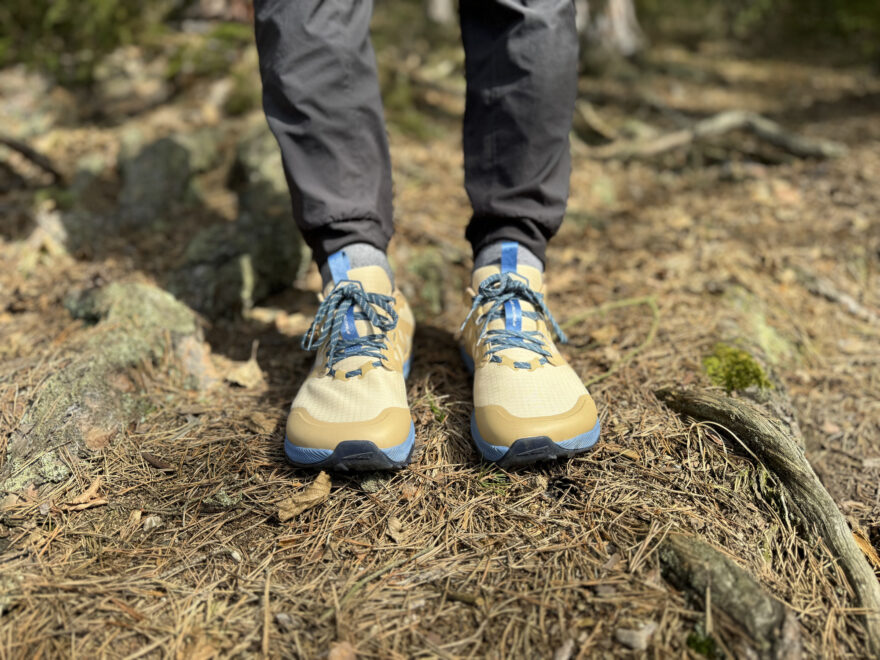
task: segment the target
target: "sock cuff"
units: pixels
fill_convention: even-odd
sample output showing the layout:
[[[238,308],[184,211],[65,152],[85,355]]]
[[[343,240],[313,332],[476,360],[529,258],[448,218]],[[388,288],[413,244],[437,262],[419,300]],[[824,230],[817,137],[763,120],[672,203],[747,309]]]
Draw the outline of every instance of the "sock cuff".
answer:
[[[503,245],[508,241],[496,241],[486,246],[479,251],[474,259],[474,269],[489,265],[502,263],[502,251]],[[521,265],[526,265],[537,269],[542,272],[544,271],[544,265],[540,258],[525,246],[521,244],[517,244],[517,263]]]
[[[385,252],[369,243],[353,243],[345,246],[338,252],[345,252],[350,268],[355,268],[367,266],[380,266],[386,271],[393,287],[394,283],[393,273]],[[334,282],[329,262],[325,262],[318,265],[322,279],[322,286],[326,287],[329,283]]]

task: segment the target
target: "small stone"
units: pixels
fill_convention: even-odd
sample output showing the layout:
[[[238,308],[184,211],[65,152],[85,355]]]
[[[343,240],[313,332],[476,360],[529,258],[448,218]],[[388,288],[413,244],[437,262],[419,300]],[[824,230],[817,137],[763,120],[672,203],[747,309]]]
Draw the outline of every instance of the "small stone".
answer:
[[[233,549],[229,551],[230,558],[231,557],[235,562],[240,563],[242,560],[242,556],[237,550]]]
[[[144,532],[148,533],[149,532],[157,528],[162,526],[163,522],[160,516],[156,515],[152,515],[145,518],[142,525]]]
[[[275,621],[279,628],[284,632],[292,632],[296,627],[296,620],[289,614],[283,612],[275,614]]]
[[[651,621],[642,626],[639,630],[625,629],[617,629],[615,632],[615,638],[618,642],[631,649],[641,651],[646,650],[651,637],[657,628],[656,622]]]

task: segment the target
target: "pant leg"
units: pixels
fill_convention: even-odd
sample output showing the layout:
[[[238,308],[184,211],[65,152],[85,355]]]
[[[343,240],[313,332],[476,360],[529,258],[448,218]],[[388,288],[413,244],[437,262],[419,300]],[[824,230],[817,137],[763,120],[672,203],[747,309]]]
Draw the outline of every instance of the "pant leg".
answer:
[[[255,27],[263,90],[263,104],[268,123],[280,146],[296,222],[319,263],[325,261],[328,255],[351,243],[365,242],[385,250],[392,234],[392,199],[390,158],[374,55],[369,36],[373,0],[255,0]]]
[[[466,234],[476,251],[497,240],[513,240],[523,244],[544,261],[547,241],[559,230],[567,203],[571,165],[569,149],[569,137],[577,89],[578,44],[573,0],[460,0],[460,14],[466,59],[467,92],[464,128],[465,182],[474,212]]]

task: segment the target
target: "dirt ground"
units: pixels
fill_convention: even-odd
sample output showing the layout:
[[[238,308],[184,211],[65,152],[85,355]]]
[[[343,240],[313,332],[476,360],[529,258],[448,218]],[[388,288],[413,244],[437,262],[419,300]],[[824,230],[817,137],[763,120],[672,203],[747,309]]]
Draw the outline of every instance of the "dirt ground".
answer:
[[[469,437],[470,383],[458,357],[455,333],[465,314],[470,255],[462,233],[468,218],[458,127],[463,99],[459,64],[413,88],[415,111],[388,102],[398,230],[390,251],[397,277],[419,317],[409,395],[417,432],[413,465],[396,474],[333,475],[329,497],[282,523],[278,508],[313,484],[316,475],[287,466],[282,449],[285,411],[312,361],[298,341],[317,305],[315,269],[301,271],[294,286],[260,300],[247,314],[203,319],[211,369],[223,378],[255,352],[262,380],[194,387],[164,359],[140,364],[126,376],[147,401],[134,419],[84,460],[62,453],[68,473],[0,496],[0,658],[85,657],[361,657],[728,657],[741,631],[712,616],[710,608],[670,585],[661,575],[657,546],[673,530],[699,537],[731,558],[795,615],[805,657],[867,657],[863,621],[845,579],[822,542],[802,532],[779,507],[778,483],[714,427],[678,417],[653,394],[666,385],[708,385],[703,359],[733,333],[746,334],[772,354],[775,372],[794,405],[810,461],[869,553],[880,546],[880,78],[866,70],[748,58],[721,47],[697,52],[656,44],[642,64],[581,80],[582,97],[621,135],[671,129],[728,108],[758,111],[798,134],[841,142],[849,152],[833,160],[798,159],[741,132],[648,160],[600,162],[576,139],[569,216],[548,251],[549,306],[570,336],[565,352],[598,401],[604,435],[596,451],[570,462],[507,472],[480,461]],[[0,201],[0,462],[44,383],[68,364],[96,326],[71,317],[66,303],[74,293],[118,281],[165,284],[196,228],[235,219],[237,200],[227,187],[228,156],[199,174],[200,201],[184,198],[158,230],[126,225],[93,234],[75,247],[52,234],[51,218],[68,203],[61,187],[26,159],[4,150]],[[86,156],[107,164],[88,193],[91,210],[113,206],[121,185],[113,162],[134,129],[151,138],[218,125],[232,144],[248,120],[221,112],[196,88],[125,117],[70,122],[59,116],[28,138],[70,180]],[[50,88],[45,96],[56,107],[78,102]],[[643,651],[627,631],[646,631]]]

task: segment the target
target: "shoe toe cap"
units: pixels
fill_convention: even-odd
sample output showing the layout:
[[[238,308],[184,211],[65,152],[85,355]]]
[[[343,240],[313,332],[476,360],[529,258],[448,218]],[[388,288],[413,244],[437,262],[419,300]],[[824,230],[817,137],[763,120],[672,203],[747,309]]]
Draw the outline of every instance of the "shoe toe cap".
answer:
[[[574,406],[569,410],[559,414],[546,416],[524,417],[513,415],[500,405],[477,406],[474,411],[476,426],[482,440],[491,445],[508,447],[521,438],[546,437],[556,443],[564,442],[592,430],[598,421],[598,416],[595,404],[589,394],[585,394],[578,398]]]
[[[387,408],[375,417],[367,420],[354,422],[338,422],[318,420],[302,407],[294,407],[289,416],[286,429],[288,441],[298,447],[316,449],[335,449],[341,442],[354,440],[371,442],[381,449],[394,447],[406,441],[412,425],[412,420],[409,410],[404,408]]]

